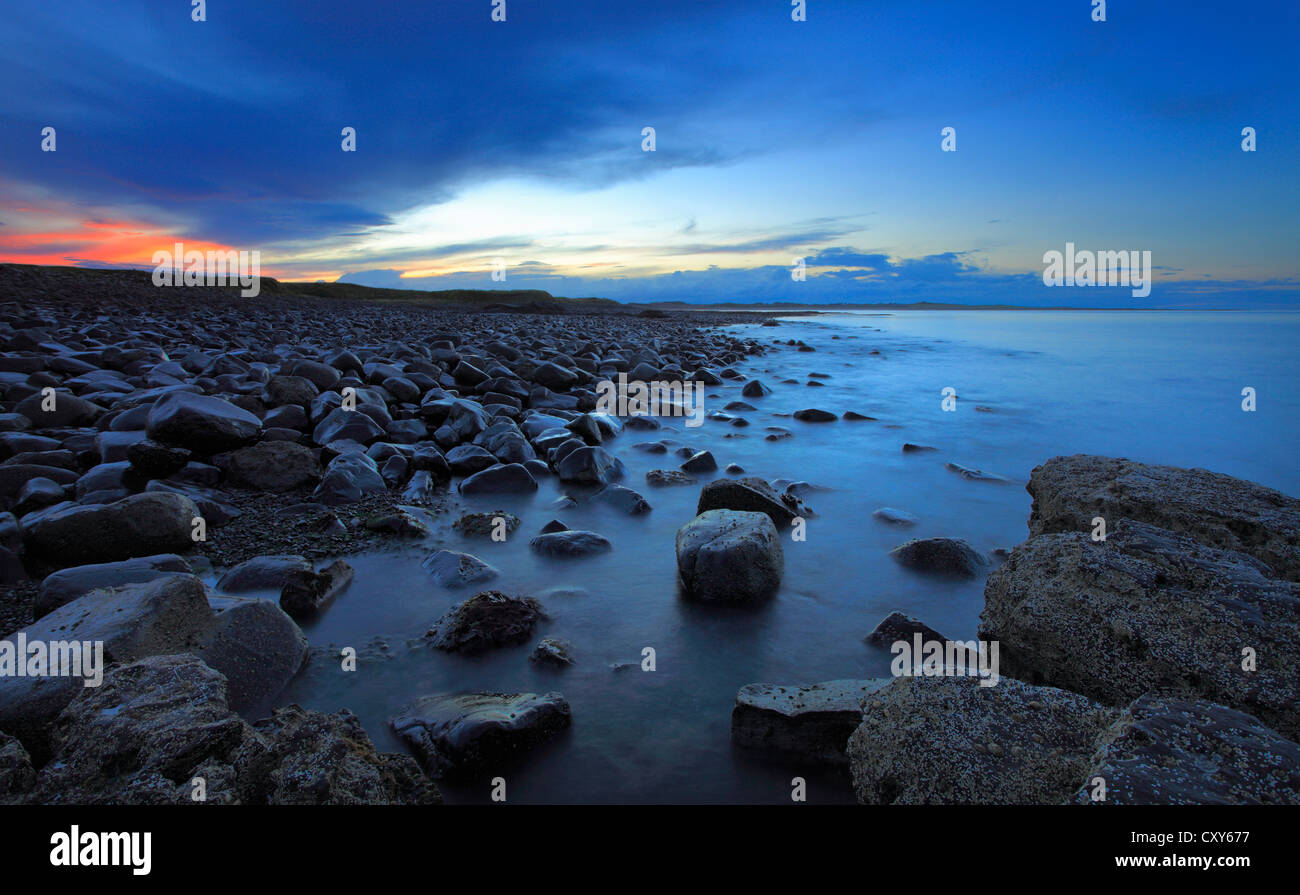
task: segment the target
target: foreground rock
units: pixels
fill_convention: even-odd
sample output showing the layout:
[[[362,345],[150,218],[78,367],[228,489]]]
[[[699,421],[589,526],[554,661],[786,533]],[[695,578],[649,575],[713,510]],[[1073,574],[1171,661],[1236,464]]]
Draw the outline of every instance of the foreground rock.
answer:
[[[109,504],[83,506],[70,503],[61,504],[39,513],[39,517],[24,519],[24,542],[27,550],[58,567],[108,562],[158,554],[186,552],[194,547],[192,522],[200,514],[193,501],[186,497],[172,492],[159,491],[130,496]]]
[[[1122,706],[1148,691],[1209,700],[1248,712],[1288,737],[1300,738],[1300,675],[1300,585],[1275,578],[1269,567],[1247,554],[1205,546],[1187,537],[1139,522],[1123,521],[1111,529],[1105,542],[1092,541],[1090,532],[1044,534],[1019,545],[987,584],[979,637],[1001,642],[1001,670],[1011,676],[1074,690],[1111,705]],[[1246,646],[1254,651],[1256,669],[1242,669]]]
[[[731,603],[755,601],[772,596],[779,588],[784,573],[784,554],[776,528],[771,519],[764,513],[718,509],[706,511],[678,530],[676,538],[676,553],[679,576],[685,595],[702,601]]]
[[[522,643],[530,638],[537,625],[545,616],[540,603],[533,597],[515,597],[494,591],[486,591],[478,594],[455,606],[436,622],[427,635],[432,645],[445,651],[469,654],[478,654],[494,648]]]
[[[227,687],[235,710],[261,709],[280,692],[301,666],[307,651],[306,637],[278,607],[266,600],[213,597],[211,603],[201,580],[192,575],[169,573],[150,581],[94,591],[61,607],[19,632],[30,642],[103,642],[103,664],[134,661],[152,656],[190,652],[230,678]],[[33,755],[44,754],[48,724],[83,690],[92,669],[82,668],[82,676],[0,677],[0,729],[20,738]]]
[[[52,733],[53,759],[42,768],[28,797],[31,802],[50,804],[194,804],[195,778],[203,778],[207,803],[228,804],[427,804],[441,800],[435,788],[408,757],[377,753],[356,718],[345,711],[331,716],[290,705],[254,727],[241,720],[227,704],[225,678],[191,655],[152,657],[112,669],[101,688],[84,690],[60,715]]]
[[[311,571],[311,563],[302,555],[268,555],[255,557],[232,567],[218,580],[216,586],[219,591],[234,594],[257,590],[280,590],[299,571]]]
[[[1161,804],[1300,804],[1300,744],[1284,737],[1244,713],[1207,702],[1145,696],[1135,701],[1101,738],[1101,746],[1074,801],[1080,804],[1142,805]],[[1099,776],[1105,783],[1105,801],[1093,801],[1094,781]]]
[[[68,568],[52,573],[43,580],[34,607],[34,615],[38,619],[57,608],[100,588],[150,581],[170,572],[188,573],[192,571],[188,563],[177,554],[162,554],[112,563],[90,564]]]
[[[862,722],[849,739],[847,749],[856,795],[863,804],[1059,804],[1071,798],[1085,778],[1097,739],[1118,713],[1080,695],[1062,690],[1034,686],[1004,677],[996,686],[983,687],[972,677],[903,677],[864,700]]]
[[[751,684],[741,688],[737,695],[731,718],[731,741],[743,747],[763,751],[796,761],[836,765],[848,765],[846,746],[850,736],[862,721],[862,701],[891,683],[891,678],[871,680],[837,680],[802,686],[782,686],[771,684]]]
[[[523,753],[567,728],[571,722],[571,709],[561,693],[551,692],[543,695],[527,694],[476,693],[459,695],[439,694],[420,698],[390,722],[394,732],[406,742],[431,777],[465,777],[503,771]]]
[[[1246,553],[1266,563],[1278,577],[1300,582],[1300,500],[1258,484],[1205,470],[1149,465],[1123,459],[1086,455],[1054,457],[1033,470],[1027,489],[1034,499],[1029,525],[1031,535],[1071,531],[1092,531],[1094,517],[1103,517],[1111,528],[1119,519],[1135,519],[1188,536],[1206,545]]]
[[[981,574],[986,566],[986,560],[964,540],[948,538],[912,539],[893,549],[889,554],[900,564],[918,571],[958,578],[974,578]]]

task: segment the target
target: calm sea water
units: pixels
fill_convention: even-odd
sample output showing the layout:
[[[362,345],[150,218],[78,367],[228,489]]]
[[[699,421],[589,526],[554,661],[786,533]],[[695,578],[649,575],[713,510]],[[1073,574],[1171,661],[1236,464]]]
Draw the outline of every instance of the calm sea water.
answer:
[[[1300,314],[925,311],[784,319],[778,328],[736,327],[761,339],[805,340],[816,352],[783,347],[740,368],[775,388],[743,430],[715,420],[692,430],[672,421],[664,433],[626,432],[610,446],[629,468],[626,484],[644,493],[655,509],[640,518],[595,505],[556,511],[550,503],[570,490],[551,478],[529,499],[464,499],[442,522],[463,511],[504,509],[521,517],[523,525],[507,543],[462,538],[441,523],[427,541],[351,558],[357,581],[305,631],[315,647],[358,647],[360,670],[344,674],[333,659],[315,659],[282,700],[328,711],[349,707],[382,749],[401,751],[386,722],[416,695],[451,691],[562,691],[573,706],[571,731],[503,770],[510,802],[788,802],[792,776],[807,777],[809,802],[851,802],[847,777],[755,757],[732,748],[728,723],[737,688],[752,682],[798,683],[888,675],[889,653],[862,640],[886,613],[900,608],[954,638],[975,637],[984,583],[935,580],[898,568],[886,553],[908,537],[961,536],[981,550],[1013,546],[1025,537],[1030,500],[1023,487],[1033,466],[1057,454],[1096,453],[1220,471],[1300,494],[1300,473],[1293,462],[1300,409],[1296,391]],[[825,488],[805,498],[814,511],[804,543],[785,541],[786,573],[780,594],[758,609],[722,609],[683,602],[675,581],[674,532],[693,516],[699,487],[652,489],[643,483],[646,470],[676,466],[677,457],[636,452],[631,444],[663,437],[713,451],[721,466],[738,462],[750,475],[806,481]],[[535,667],[526,659],[531,644],[469,659],[443,654],[419,642],[432,621],[474,590],[450,591],[431,583],[419,562],[438,546],[470,551],[503,571],[493,588],[540,598],[551,617],[537,635],[566,638],[575,648],[579,664],[560,672]],[[532,556],[527,540],[552,518],[609,536],[616,549],[597,558],[556,561]],[[865,413],[879,421],[806,425],[778,415],[807,407]],[[888,505],[919,516],[916,527],[903,531],[872,519],[871,511]],[[449,802],[488,801],[486,780],[442,788]],[[1009,484],[968,480],[944,468],[947,460],[1005,477]],[[710,410],[740,398],[738,384],[708,390]],[[762,440],[765,425],[788,426],[796,437],[775,443]],[[639,670],[644,647],[657,651],[657,670]],[[1254,387],[1258,410],[1243,413],[1241,391]],[[905,440],[935,446],[936,452],[902,454]],[[946,386],[958,394],[955,412],[940,409]],[[823,387],[807,387],[810,373],[828,374]]]

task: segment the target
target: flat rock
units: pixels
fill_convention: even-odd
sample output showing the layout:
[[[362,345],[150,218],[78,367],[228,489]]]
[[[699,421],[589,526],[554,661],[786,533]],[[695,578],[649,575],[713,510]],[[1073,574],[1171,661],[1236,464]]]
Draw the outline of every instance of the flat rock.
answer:
[[[1103,517],[1110,528],[1122,518],[1133,519],[1188,536],[1208,546],[1246,553],[1266,563],[1278,577],[1300,582],[1300,500],[1256,483],[1205,470],[1143,464],[1125,459],[1086,455],[1055,457],[1033,469],[1027,489],[1034,498],[1029,524],[1031,535],[1070,531],[1091,531],[1093,517]]]
[[[420,698],[390,722],[394,732],[406,742],[430,776],[437,778],[480,775],[503,770],[523,753],[559,733],[571,724],[571,709],[561,693],[552,692],[541,695],[530,693],[505,694],[501,693],[439,694]]]
[[[494,591],[487,591],[478,594],[455,606],[439,619],[426,635],[434,647],[450,652],[477,654],[495,648],[522,643],[528,639],[537,625],[545,616],[540,603],[532,597],[515,597]]]
[[[439,550],[432,553],[423,561],[422,566],[438,584],[444,587],[453,588],[486,582],[498,576],[500,572],[488,563],[468,553],[446,550]]]
[[[862,721],[862,700],[890,684],[892,678],[868,680],[837,680],[807,685],[751,684],[741,688],[737,695],[731,718],[731,741],[743,747],[763,751],[800,762],[848,766],[846,747],[850,736]]]

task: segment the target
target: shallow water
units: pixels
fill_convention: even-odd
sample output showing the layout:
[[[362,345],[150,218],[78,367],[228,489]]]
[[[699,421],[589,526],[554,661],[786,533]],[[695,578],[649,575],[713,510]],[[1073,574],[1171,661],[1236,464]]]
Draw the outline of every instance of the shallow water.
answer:
[[[763,339],[802,339],[818,350],[804,354],[786,346],[737,367],[773,387],[743,430],[716,420],[691,429],[672,419],[661,433],[627,431],[607,446],[628,465],[627,485],[643,493],[655,509],[633,518],[601,505],[557,510],[549,505],[567,490],[551,477],[529,498],[460,498],[427,541],[348,558],[358,573],[352,587],[305,629],[313,647],[356,647],[361,656],[357,672],[344,673],[324,649],[280,700],[323,710],[352,709],[382,749],[401,751],[386,722],[415,696],[444,691],[563,691],[573,708],[572,730],[504,770],[510,802],[789,802],[791,776],[806,777],[809,802],[852,801],[847,778],[735,751],[729,740],[730,711],[738,688],[750,682],[797,683],[888,675],[890,654],[862,639],[892,609],[902,609],[955,639],[975,637],[984,581],[951,582],[897,568],[886,552],[909,537],[962,536],[983,552],[1023,540],[1031,501],[1023,486],[1033,466],[1058,453],[1100,453],[1225,472],[1298,494],[1300,475],[1292,461],[1300,401],[1293,392],[1300,314],[929,311],[787,319],[777,328],[735,327]],[[777,597],[754,610],[702,607],[681,600],[675,583],[674,532],[694,515],[699,487],[646,487],[646,470],[676,467],[681,458],[632,450],[634,442],[673,438],[764,478],[802,480],[830,488],[804,497],[813,511],[804,543],[785,538],[786,578]],[[528,662],[531,643],[469,659],[424,647],[419,638],[437,617],[477,589],[447,590],[434,584],[419,563],[438,546],[471,552],[502,570],[491,588],[539,597],[551,617],[536,635],[562,637],[574,646],[579,664],[557,672]],[[547,561],[530,553],[527,540],[552,518],[601,532],[615,544],[613,552],[590,558]],[[506,543],[461,537],[448,526],[460,512],[499,509],[519,515],[523,524]],[[864,412],[879,421],[808,424],[773,415],[807,407]],[[488,801],[487,780],[442,788],[449,802]],[[909,530],[870,518],[883,505],[904,509],[920,518]],[[968,480],[944,468],[950,461],[1005,477],[1008,484]],[[740,382],[706,390],[708,410],[740,399]],[[795,438],[764,442],[766,425],[787,426]],[[1241,389],[1256,388],[1258,411],[1241,411]],[[957,410],[940,409],[944,387],[957,390]],[[902,454],[903,441],[933,445],[936,452]],[[645,647],[656,651],[656,671],[639,668]],[[803,385],[813,372],[830,374],[822,388]]]

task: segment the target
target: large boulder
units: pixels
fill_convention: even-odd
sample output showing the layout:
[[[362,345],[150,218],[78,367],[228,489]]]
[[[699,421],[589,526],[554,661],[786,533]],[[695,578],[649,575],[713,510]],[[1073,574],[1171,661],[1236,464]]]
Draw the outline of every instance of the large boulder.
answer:
[[[986,583],[980,638],[999,641],[1003,674],[1080,692],[1109,705],[1122,706],[1150,691],[1220,703],[1252,714],[1288,737],[1300,737],[1300,675],[1300,584],[1276,579],[1267,565],[1247,554],[1205,546],[1190,538],[1140,522],[1124,521],[1112,528],[1105,541],[1093,541],[1089,531],[1043,534],[1018,546]],[[1251,650],[1256,667],[1245,671],[1246,649]]]
[[[1150,465],[1123,459],[1086,455],[1054,457],[1033,470],[1027,489],[1034,499],[1029,525],[1031,535],[1071,531],[1092,531],[1094,516],[1105,519],[1109,529],[1122,518],[1134,519],[1188,536],[1206,545],[1246,553],[1266,563],[1278,577],[1300,582],[1300,500],[1258,484],[1205,470]]]
[[[108,562],[163,553],[180,553],[194,548],[192,523],[200,513],[194,502],[187,497],[172,492],[160,491],[130,496],[109,504],[81,506],[69,503],[61,504],[24,519],[23,528],[26,550],[59,567],[100,562]]]
[[[110,670],[102,687],[82,692],[61,714],[52,731],[53,758],[41,770],[27,801],[46,804],[193,804],[199,791],[206,802],[220,804],[426,804],[441,800],[436,789],[407,756],[378,753],[355,717],[345,711],[330,715],[289,706],[250,727],[228,705],[226,678],[192,655],[168,655],[148,658]]]
[[[849,738],[862,721],[862,700],[890,684],[891,678],[866,680],[837,680],[807,685],[751,684],[741,688],[737,695],[731,718],[731,740],[742,747],[770,753],[784,759],[807,763],[848,766],[846,747]]]
[[[1084,804],[1148,805],[1153,804],[1273,804],[1300,805],[1300,745],[1270,729],[1249,715],[1210,702],[1144,696],[1135,701],[1100,739],[1100,747],[1073,802]],[[1100,794],[1097,778],[1105,783],[1104,799],[1093,797]]]
[[[266,707],[298,671],[307,655],[306,638],[294,622],[270,601],[214,597],[210,603],[202,581],[193,575],[170,573],[148,581],[95,591],[55,610],[18,633],[29,643],[78,642],[102,643],[102,663],[129,662],[146,657],[191,652],[230,678],[230,701],[236,710],[251,712]],[[19,737],[35,755],[40,751],[46,726],[88,682],[84,668],[82,676],[0,677],[0,729]]]
[[[321,477],[321,467],[314,453],[308,447],[288,441],[264,441],[252,446],[238,450],[230,454],[226,471],[231,484],[261,491],[282,492],[315,484]]]
[[[849,739],[847,748],[856,796],[863,804],[1059,804],[1071,797],[1084,779],[1096,741],[1118,713],[1081,695],[1004,678],[995,686],[984,687],[973,677],[901,677],[864,700],[862,722]]]
[[[34,616],[38,618],[97,589],[149,581],[171,572],[189,573],[193,570],[184,559],[175,554],[160,554],[109,563],[90,564],[62,569],[47,576],[42,582],[34,606]]]
[[[711,602],[748,602],[772,596],[780,586],[784,570],[784,556],[778,533],[771,519],[764,513],[718,509],[706,511],[678,530],[676,537],[676,553],[679,576],[684,592],[688,597]]]
[[[504,694],[500,693],[438,694],[418,699],[390,721],[393,731],[406,742],[431,777],[465,777],[504,770],[524,752],[559,733],[571,724],[571,709],[561,693],[552,692],[541,695],[530,693]]]
[[[154,404],[148,415],[146,430],[152,440],[180,446],[200,454],[210,455],[238,448],[256,440],[261,430],[261,422],[255,415],[221,398],[178,391],[168,393]]]

